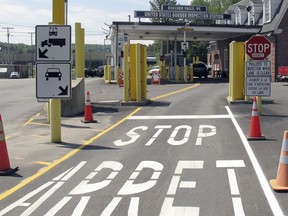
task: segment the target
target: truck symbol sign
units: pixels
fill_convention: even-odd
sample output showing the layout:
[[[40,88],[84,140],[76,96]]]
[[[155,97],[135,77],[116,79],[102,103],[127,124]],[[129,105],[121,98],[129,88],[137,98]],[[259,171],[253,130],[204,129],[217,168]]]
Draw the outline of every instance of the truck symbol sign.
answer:
[[[61,47],[66,45],[66,41],[65,38],[50,38],[50,39],[42,41],[41,43],[41,47],[47,46],[50,47],[53,45],[54,46],[59,46]]]

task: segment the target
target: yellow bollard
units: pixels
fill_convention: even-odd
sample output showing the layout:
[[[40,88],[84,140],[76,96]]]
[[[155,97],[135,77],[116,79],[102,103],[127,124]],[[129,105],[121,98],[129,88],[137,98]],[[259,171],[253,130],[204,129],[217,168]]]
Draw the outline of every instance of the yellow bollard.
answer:
[[[85,74],[85,66],[84,41],[84,35],[83,31],[81,27],[81,23],[75,23],[75,59],[76,73],[76,77],[79,78],[84,78]]]
[[[179,66],[176,66],[176,82],[180,81],[179,80]]]
[[[61,100],[59,99],[50,99],[50,124],[51,142],[61,142]],[[65,24],[65,0],[53,0],[53,4],[52,9],[53,7],[52,18],[52,23],[55,24]]]

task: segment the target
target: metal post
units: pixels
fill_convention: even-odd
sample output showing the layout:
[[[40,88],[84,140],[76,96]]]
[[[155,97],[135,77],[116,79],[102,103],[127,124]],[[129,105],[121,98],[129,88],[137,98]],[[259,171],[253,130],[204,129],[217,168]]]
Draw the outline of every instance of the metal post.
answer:
[[[61,100],[59,99],[51,99],[50,102],[50,126],[51,138],[51,142],[61,142]],[[64,0],[53,0],[53,4],[52,21],[53,24],[65,24],[65,4]]]
[[[184,57],[184,82],[187,82],[187,75],[186,60],[186,54]],[[186,43],[186,32],[184,29],[184,43]],[[186,47],[184,51],[186,52]]]
[[[10,58],[10,31],[8,30],[13,29],[15,28],[7,27],[2,27],[2,29],[6,29],[7,31],[7,40],[8,48],[7,46],[8,52],[8,64],[10,64],[11,63]]]

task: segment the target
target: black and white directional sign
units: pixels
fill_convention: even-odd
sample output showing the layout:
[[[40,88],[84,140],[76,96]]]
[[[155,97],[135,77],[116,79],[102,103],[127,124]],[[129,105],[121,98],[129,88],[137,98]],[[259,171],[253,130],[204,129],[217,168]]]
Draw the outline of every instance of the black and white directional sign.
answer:
[[[71,57],[71,26],[65,25],[41,25],[36,27],[36,61],[70,61]]]
[[[70,99],[71,97],[71,68],[70,64],[63,64],[57,63],[53,64],[38,63],[36,66],[37,73],[36,78],[36,97],[39,98],[51,98],[66,99]]]

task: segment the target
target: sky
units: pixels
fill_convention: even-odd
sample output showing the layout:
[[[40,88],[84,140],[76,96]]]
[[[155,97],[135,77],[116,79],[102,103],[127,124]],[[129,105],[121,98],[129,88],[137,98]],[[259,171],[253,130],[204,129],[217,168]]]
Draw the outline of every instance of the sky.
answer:
[[[131,21],[138,21],[138,18],[134,18],[134,10],[150,10],[149,0],[68,0],[68,25],[71,25],[72,29],[72,43],[74,43],[75,27],[76,22],[81,22],[81,27],[85,29],[85,44],[108,44],[111,42],[105,40],[105,31],[110,28],[106,25],[111,25],[113,21],[128,21],[128,15],[131,15]],[[52,19],[52,0],[0,0],[0,6],[1,10],[0,17],[0,42],[8,42],[7,29],[9,27],[9,43],[22,43],[30,45],[35,43],[35,25],[47,25]],[[177,0],[178,4],[185,5],[190,5],[191,0]]]

